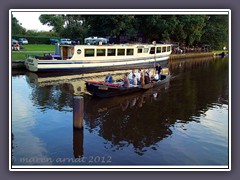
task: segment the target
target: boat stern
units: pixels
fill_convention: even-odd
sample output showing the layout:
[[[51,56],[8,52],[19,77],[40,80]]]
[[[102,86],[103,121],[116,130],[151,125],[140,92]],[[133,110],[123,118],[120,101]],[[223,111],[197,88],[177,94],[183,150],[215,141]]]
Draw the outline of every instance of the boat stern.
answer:
[[[25,61],[25,64],[24,62],[26,69],[28,69],[29,71],[36,72],[38,71],[38,60],[35,58],[28,57]]]

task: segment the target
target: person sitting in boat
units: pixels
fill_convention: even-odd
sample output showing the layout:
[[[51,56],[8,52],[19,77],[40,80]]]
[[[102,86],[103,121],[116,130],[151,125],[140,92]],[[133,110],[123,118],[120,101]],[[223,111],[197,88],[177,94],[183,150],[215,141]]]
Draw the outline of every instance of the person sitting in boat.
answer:
[[[135,74],[133,74],[133,85],[137,85],[138,83],[138,82],[137,78]]]
[[[144,76],[144,80],[145,84],[149,84],[150,82],[150,77],[148,73],[148,72],[143,73],[146,74]]]
[[[112,75],[109,73],[108,74],[105,78],[105,82],[112,83],[113,81]]]
[[[132,72],[130,72],[128,78],[129,78],[130,84],[133,84],[133,75],[135,75],[135,70],[132,70]]]
[[[130,82],[128,78],[128,74],[126,73],[124,74],[123,83],[123,87],[125,88],[129,88],[130,86]]]
[[[147,72],[151,80],[152,74],[152,73],[150,69],[148,69]]]

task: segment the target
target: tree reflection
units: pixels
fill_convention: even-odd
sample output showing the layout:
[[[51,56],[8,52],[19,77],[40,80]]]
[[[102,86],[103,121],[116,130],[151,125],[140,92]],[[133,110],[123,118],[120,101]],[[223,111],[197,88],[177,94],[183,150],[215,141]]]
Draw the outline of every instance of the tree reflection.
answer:
[[[32,93],[31,98],[35,105],[36,104],[42,112],[43,111],[50,109],[55,109],[59,111],[72,111],[72,107],[73,101],[72,103],[73,95],[71,92],[71,91],[68,93],[63,92],[66,87],[66,84],[62,84],[58,86],[52,86],[36,87],[32,89]]]

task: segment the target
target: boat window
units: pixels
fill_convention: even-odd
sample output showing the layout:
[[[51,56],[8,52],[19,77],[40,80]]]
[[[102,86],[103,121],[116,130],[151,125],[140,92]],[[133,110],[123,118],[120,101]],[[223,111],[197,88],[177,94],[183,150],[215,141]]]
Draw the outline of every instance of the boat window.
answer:
[[[148,53],[149,49],[150,48],[144,48],[144,53]]]
[[[161,53],[161,47],[157,47],[157,53]]]
[[[133,55],[133,49],[127,49],[127,55]]]
[[[125,55],[125,49],[118,49],[117,55],[119,56],[124,55]]]
[[[150,54],[155,54],[155,47],[151,47],[150,52]]]
[[[162,52],[167,52],[166,49],[167,51],[166,47],[163,47],[162,50]]]
[[[168,46],[167,49],[168,52],[171,51],[171,46]]]
[[[93,57],[94,55],[94,49],[85,49],[85,57]]]
[[[143,49],[138,49],[138,53],[142,53],[143,51]]]
[[[105,56],[106,52],[105,54],[106,50],[107,49],[97,49],[97,56]]]
[[[106,55],[111,56],[115,56],[116,52],[116,49],[108,49],[108,54]]]

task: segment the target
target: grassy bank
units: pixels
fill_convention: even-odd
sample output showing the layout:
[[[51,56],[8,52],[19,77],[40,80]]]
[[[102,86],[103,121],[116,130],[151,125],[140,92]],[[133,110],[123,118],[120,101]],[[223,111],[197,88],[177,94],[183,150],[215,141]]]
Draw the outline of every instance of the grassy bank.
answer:
[[[216,50],[212,52],[215,54],[221,54],[223,52],[227,53],[229,51],[227,50]]]
[[[41,56],[45,53],[54,53],[55,49],[55,45],[36,44],[30,44],[32,45],[28,44],[30,45],[22,45],[20,51],[12,51],[12,58],[13,62],[15,60],[24,60],[27,56],[28,55],[37,55]]]

